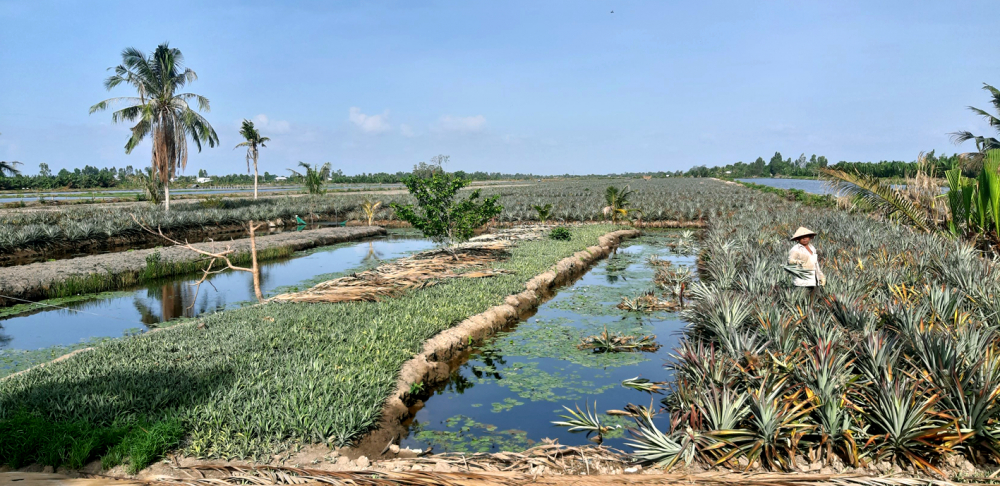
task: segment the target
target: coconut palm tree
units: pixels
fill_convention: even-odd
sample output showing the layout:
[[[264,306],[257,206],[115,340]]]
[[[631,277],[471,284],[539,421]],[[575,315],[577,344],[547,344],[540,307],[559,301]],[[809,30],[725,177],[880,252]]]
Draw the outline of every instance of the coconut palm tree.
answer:
[[[210,111],[209,100],[201,95],[177,92],[187,84],[198,79],[193,69],[183,67],[183,56],[179,50],[165,43],[158,46],[152,54],[147,55],[135,48],[126,48],[122,53],[122,64],[114,68],[115,74],[105,79],[104,86],[109,91],[124,83],[135,88],[138,96],[112,98],[93,105],[88,112],[92,114],[120,104],[127,106],[112,113],[112,119],[114,123],[137,122],[132,128],[132,133],[125,145],[126,154],[130,153],[148,135],[152,140],[152,167],[164,186],[165,209],[169,211],[169,183],[178,169],[183,170],[186,166],[188,155],[187,140],[189,136],[200,153],[203,142],[213,147],[219,143],[218,136],[211,124],[187,103],[192,100],[197,101],[199,110]]]
[[[21,165],[21,163],[17,161],[0,161],[0,176],[15,176],[21,174],[16,168],[17,165]]]
[[[951,132],[952,141],[957,144],[970,140],[974,140],[978,152],[963,154],[963,155],[980,162],[987,151],[995,149],[1000,149],[1000,141],[997,137],[978,136],[966,131]],[[969,105],[968,109],[984,118],[990,126],[997,130],[1000,135],[1000,119],[986,111]],[[992,96],[991,102],[998,115],[1000,115],[1000,90],[988,84],[984,83],[983,89],[989,91]]]
[[[244,137],[246,141],[239,144],[234,148],[247,147],[247,153],[246,158],[248,166],[248,174],[249,172],[251,159],[253,163],[254,183],[254,199],[258,198],[258,165],[259,147],[266,147],[265,143],[271,140],[269,137],[262,137],[255,127],[252,121],[244,119],[239,133]]]
[[[630,212],[639,211],[631,206],[630,198],[634,192],[627,185],[620,189],[613,186],[607,186],[605,193],[605,201],[607,205],[603,209],[603,213],[606,217],[610,216],[613,223],[617,224],[623,216],[627,218]]]
[[[329,178],[331,171],[331,163],[327,162],[323,165],[318,167],[314,167],[310,164],[306,163],[300,161],[298,165],[305,168],[305,173],[301,173],[293,169],[287,169],[295,176],[303,178],[308,194],[324,194],[323,183]]]

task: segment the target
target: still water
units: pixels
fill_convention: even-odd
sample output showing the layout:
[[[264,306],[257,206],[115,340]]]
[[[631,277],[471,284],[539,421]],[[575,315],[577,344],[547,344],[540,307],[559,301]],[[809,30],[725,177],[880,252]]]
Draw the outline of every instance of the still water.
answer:
[[[479,452],[524,450],[546,438],[558,439],[561,444],[588,444],[588,439],[583,433],[571,433],[550,423],[566,413],[563,406],[597,409],[603,422],[616,428],[604,437],[604,444],[624,449],[625,426],[631,426],[632,420],[603,414],[607,409],[623,409],[629,402],[650,406],[650,395],[620,386],[622,380],[638,376],[657,381],[669,380],[669,372],[662,366],[677,343],[684,324],[675,312],[627,312],[616,307],[623,295],[631,297],[656,288],[652,281],[655,269],[648,261],[651,254],[694,269],[694,257],[674,254],[666,245],[676,237],[676,232],[660,232],[626,243],[617,254],[597,264],[589,273],[542,305],[534,315],[475,350],[468,361],[452,374],[450,381],[435,389],[409,425],[410,432],[401,444],[414,448],[434,447],[434,452]],[[597,353],[576,348],[583,337],[599,334],[605,330],[639,336],[654,335],[661,348],[654,352]],[[658,417],[658,426],[666,429],[668,418],[663,414]]]
[[[0,320],[0,352],[37,350],[57,346],[72,346],[95,338],[120,337],[127,332],[139,332],[174,319],[195,317],[255,301],[250,272],[228,271],[212,276],[197,289],[191,285],[200,278],[200,274],[161,280],[133,290],[103,294],[95,299],[64,305],[71,310],[54,309],[7,317]],[[388,237],[340,244],[296,253],[291,258],[263,263],[261,270],[261,287],[266,297],[297,288],[305,288],[320,281],[376,265],[382,260],[391,260],[434,247],[431,241],[413,236],[391,233]],[[4,374],[0,362],[0,375]]]
[[[809,193],[822,195],[835,194],[835,192],[826,187],[825,182],[820,180],[807,179],[763,178],[751,178],[747,179],[736,179],[739,181],[769,186],[782,189],[795,189],[802,190]]]

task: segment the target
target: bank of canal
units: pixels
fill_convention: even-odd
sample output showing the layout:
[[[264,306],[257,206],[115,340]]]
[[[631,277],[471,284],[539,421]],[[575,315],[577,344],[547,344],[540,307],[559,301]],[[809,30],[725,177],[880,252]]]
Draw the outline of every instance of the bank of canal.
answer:
[[[562,407],[593,407],[595,400],[603,421],[616,428],[604,437],[606,445],[624,449],[625,429],[632,420],[603,415],[604,410],[623,408],[628,402],[649,405],[650,395],[622,387],[620,381],[637,376],[655,381],[666,381],[669,372],[662,367],[671,350],[676,346],[684,325],[676,312],[630,312],[616,308],[623,296],[633,298],[651,290],[662,294],[653,281],[657,266],[667,259],[674,270],[685,266],[694,272],[695,257],[689,252],[671,250],[683,234],[678,231],[657,231],[623,243],[618,252],[597,265],[573,285],[560,290],[554,298],[541,305],[535,314],[472,351],[469,361],[454,371],[449,381],[429,392],[424,404],[409,425],[409,434],[400,445],[416,448],[433,447],[434,452],[487,452],[524,450],[546,438],[558,439],[561,444],[585,444],[589,440],[582,434],[574,434],[551,423],[567,412]],[[656,352],[597,353],[576,348],[583,338],[605,331],[636,336],[654,335],[661,346]]]
[[[250,273],[228,271],[211,276],[196,293],[192,284],[200,278],[200,273],[157,280],[128,290],[44,301],[39,305],[21,305],[0,309],[0,377],[102,340],[145,331],[151,328],[255,302]],[[291,257],[261,263],[261,285],[266,297],[287,291],[305,288],[340,275],[374,267],[383,261],[392,260],[432,248],[435,244],[412,231],[391,230],[387,236],[336,244],[293,253]]]

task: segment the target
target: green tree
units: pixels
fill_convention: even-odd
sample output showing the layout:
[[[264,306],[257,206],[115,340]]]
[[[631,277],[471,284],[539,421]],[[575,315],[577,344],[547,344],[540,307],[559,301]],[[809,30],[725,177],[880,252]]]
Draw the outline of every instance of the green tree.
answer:
[[[953,143],[959,144],[972,139],[976,143],[977,152],[962,155],[971,156],[977,160],[981,160],[988,150],[1000,149],[1000,141],[996,137],[980,136],[975,135],[968,131],[960,131],[951,133]],[[968,106],[969,110],[983,117],[990,126],[1000,133],[1000,118],[982,109],[971,106]],[[998,115],[1000,115],[1000,90],[988,84],[984,83],[983,89],[990,92],[992,97],[991,102]]]
[[[41,177],[45,177],[47,178],[52,176],[51,170],[50,169],[47,163],[40,163],[39,166],[39,174]]]
[[[627,185],[620,189],[613,186],[607,186],[605,193],[605,201],[607,205],[603,209],[604,217],[610,217],[612,222],[616,224],[620,222],[621,218],[627,218],[630,213],[640,211],[636,208],[632,208],[630,199],[634,192]]]
[[[122,64],[114,68],[115,74],[105,79],[104,86],[109,91],[122,84],[127,84],[135,88],[138,96],[111,98],[90,107],[90,114],[123,104],[127,106],[112,113],[112,119],[114,123],[137,122],[131,129],[132,133],[125,145],[127,155],[149,135],[152,140],[152,163],[153,173],[163,185],[165,210],[169,210],[169,183],[178,170],[182,170],[186,167],[188,156],[187,138],[190,138],[200,153],[203,142],[212,147],[218,144],[218,136],[208,121],[188,105],[189,101],[197,101],[199,110],[210,112],[209,99],[193,93],[178,93],[185,85],[198,79],[196,73],[189,68],[185,68],[183,56],[179,50],[165,43],[158,46],[152,54],[147,55],[135,48],[126,48],[122,53]]]
[[[531,205],[536,211],[538,215],[539,219],[542,224],[546,223],[551,214],[552,204],[548,203],[543,206],[539,205]]]
[[[767,171],[767,165],[762,157],[758,157],[752,164],[751,175],[754,176],[764,176]]]
[[[301,173],[292,169],[287,169],[295,176],[303,178],[304,183],[309,194],[325,194],[324,183],[331,173],[331,162],[326,162],[323,166],[316,168],[309,164],[300,161],[298,165],[305,169],[305,173]]]
[[[17,161],[0,161],[0,177],[5,176],[16,176],[21,174],[16,168],[17,165],[21,165],[21,163]]]
[[[453,245],[467,240],[473,235],[475,230],[502,212],[503,208],[499,203],[499,195],[480,200],[480,190],[475,190],[467,198],[456,200],[456,193],[471,182],[442,171],[436,171],[425,177],[413,176],[406,177],[403,181],[410,193],[417,200],[417,205],[402,205],[392,202],[391,207],[400,219],[409,223],[437,243],[446,245],[457,260]]]
[[[769,172],[772,176],[784,173],[786,168],[785,163],[780,152],[776,152],[772,157],[769,162],[768,166]]]
[[[251,160],[253,164],[254,184],[254,199],[258,198],[258,165],[259,147],[266,147],[265,143],[270,141],[269,137],[263,137],[254,126],[252,121],[244,119],[239,133],[244,137],[245,141],[239,144],[234,148],[247,147],[247,152],[246,157],[249,174]]]

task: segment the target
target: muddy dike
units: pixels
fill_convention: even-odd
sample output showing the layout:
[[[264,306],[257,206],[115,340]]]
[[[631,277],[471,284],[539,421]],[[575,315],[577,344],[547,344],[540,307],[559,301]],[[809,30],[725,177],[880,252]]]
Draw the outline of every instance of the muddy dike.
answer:
[[[206,257],[184,248],[169,246],[95,255],[0,268],[0,306],[4,306],[56,297],[122,289],[158,278],[200,271],[209,263]],[[325,228],[301,232],[287,232],[256,237],[258,261],[287,257],[296,251],[387,234],[384,228],[372,226],[368,227],[343,227]],[[222,241],[195,243],[195,247],[203,250],[220,251],[229,246],[236,252],[229,258],[237,265],[248,265],[250,258],[250,238]],[[224,267],[224,263],[217,263],[217,267]]]
[[[587,272],[594,263],[612,253],[624,239],[640,236],[639,230],[618,230],[599,237],[598,243],[561,260],[548,271],[534,277],[526,283],[524,291],[507,297],[504,303],[469,318],[429,339],[423,344],[422,352],[403,364],[394,390],[385,401],[377,427],[359,440],[353,448],[338,450],[345,457],[394,458],[399,448],[388,446],[395,443],[408,432],[405,424],[420,407],[418,400],[411,392],[416,384],[431,385],[447,381],[453,370],[458,368],[468,357],[468,351],[490,337],[532,313],[540,304],[554,295],[554,290],[570,283]]]
[[[71,246],[56,244],[41,248],[24,248],[6,253],[0,253],[0,267],[22,265],[53,260],[78,258],[84,256],[106,253],[116,253],[132,250],[153,248],[164,245],[164,240],[159,236],[143,232],[137,236],[87,240]],[[164,231],[164,234],[178,241],[197,243],[245,238],[247,233],[245,224],[201,227],[184,230]],[[286,220],[282,222],[280,218],[273,220],[283,223],[275,226],[263,226],[257,233],[261,235],[276,234],[288,231],[296,231],[297,225],[292,225]],[[308,231],[322,227],[323,223],[337,222],[335,215],[324,215],[312,219],[306,227]]]

